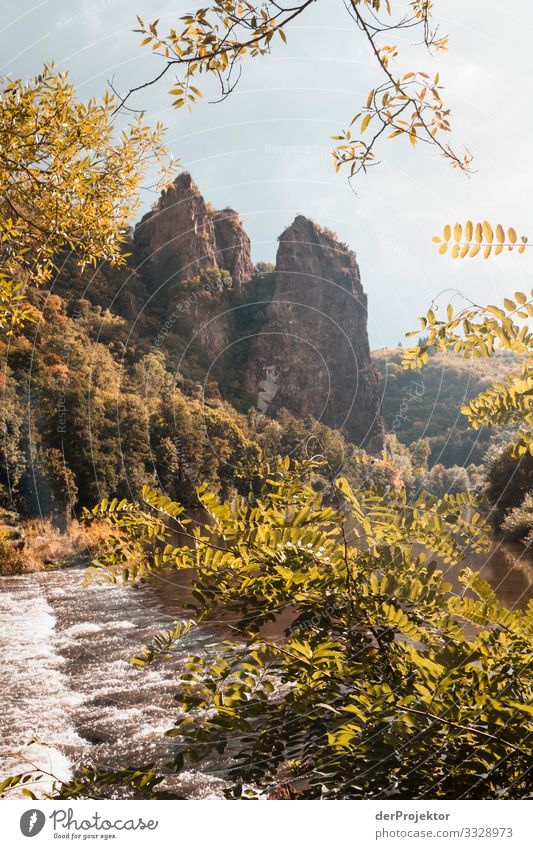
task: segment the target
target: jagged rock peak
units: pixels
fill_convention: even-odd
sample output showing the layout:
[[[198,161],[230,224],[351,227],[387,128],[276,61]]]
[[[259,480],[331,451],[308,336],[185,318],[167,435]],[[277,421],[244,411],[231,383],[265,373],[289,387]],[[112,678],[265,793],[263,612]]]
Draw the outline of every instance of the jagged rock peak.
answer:
[[[244,231],[238,214],[232,210],[215,211],[211,204],[207,204],[191,175],[183,171],[161,195],[155,207],[145,215],[135,230],[135,242],[137,258],[149,280],[160,286],[169,281],[191,280],[210,270],[224,270],[230,272],[234,287],[241,288],[253,275],[253,265],[250,253],[250,240]]]
[[[219,265],[223,267],[230,273],[235,287],[239,290],[251,278],[254,272],[254,267],[252,262],[250,240],[243,227],[239,214],[234,210],[228,207],[215,213],[214,219],[217,248],[217,260]]]
[[[311,245],[318,244],[336,251],[349,254],[355,258],[355,253],[346,245],[340,241],[334,232],[299,213],[295,218],[291,225],[287,227],[280,237],[280,240],[295,241],[301,241]]]
[[[297,265],[302,272],[316,274],[333,284],[339,285],[351,292],[366,305],[366,297],[362,289],[356,255],[347,245],[339,241],[336,234],[302,215],[298,215],[293,222],[280,236],[276,265],[276,270],[282,272],[287,268],[294,271]]]
[[[247,381],[250,391],[259,393],[268,375],[276,375],[276,385],[266,415],[274,415],[284,407],[300,418],[309,415],[343,432],[357,444],[379,450],[383,445],[383,423],[380,411],[379,383],[370,355],[367,330],[367,298],[362,288],[355,254],[332,233],[300,214],[280,237],[274,279],[273,296],[268,308],[266,322],[258,335]]]

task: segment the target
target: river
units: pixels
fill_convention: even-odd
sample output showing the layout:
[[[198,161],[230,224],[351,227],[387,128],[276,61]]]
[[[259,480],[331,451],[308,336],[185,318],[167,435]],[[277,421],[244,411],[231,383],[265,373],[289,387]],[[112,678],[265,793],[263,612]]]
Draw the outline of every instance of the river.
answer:
[[[183,616],[182,600],[187,592],[182,576],[161,576],[139,589],[112,586],[85,588],[81,586],[82,570],[69,569],[0,578],[0,643],[3,660],[0,671],[1,712],[0,721],[0,777],[26,770],[31,763],[65,780],[81,762],[106,767],[166,760],[173,742],[162,733],[171,727],[176,708],[173,699],[179,656],[173,665],[163,663],[137,670],[128,661],[151,636]],[[533,595],[533,557],[509,546],[496,542],[490,555],[470,556],[465,563],[481,571],[494,587],[501,602],[510,607],[524,607]],[[214,764],[201,772],[188,772],[180,777],[180,792],[191,798],[220,797],[222,784]],[[215,645],[221,634],[200,627],[186,635],[182,656],[192,650],[199,655]],[[33,736],[44,743],[26,745]],[[46,778],[41,787],[50,787]]]
[[[176,710],[173,698],[177,663],[137,669],[128,661],[155,632],[170,626],[183,615],[181,584],[159,579],[139,590],[115,586],[82,588],[82,569],[65,569],[27,575],[0,578],[0,647],[3,662],[0,671],[0,777],[24,771],[32,764],[62,779],[68,778],[76,764],[91,763],[105,768],[167,760],[172,744],[163,732],[171,727]],[[180,792],[200,798],[220,795],[221,780],[201,773],[186,773],[180,781]],[[198,629],[184,640],[183,657],[191,650],[202,653],[218,638],[207,630]],[[33,736],[48,745],[26,745]],[[47,789],[51,782],[45,779],[41,785]]]

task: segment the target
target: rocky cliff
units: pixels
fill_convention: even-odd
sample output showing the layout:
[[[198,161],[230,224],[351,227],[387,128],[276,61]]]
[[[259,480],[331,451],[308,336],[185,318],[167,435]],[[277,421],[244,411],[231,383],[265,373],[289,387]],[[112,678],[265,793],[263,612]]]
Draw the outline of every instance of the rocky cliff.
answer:
[[[283,406],[297,416],[310,415],[333,428],[341,430],[354,443],[380,449],[383,443],[383,424],[381,416],[379,382],[370,355],[367,331],[367,298],[362,288],[355,254],[328,232],[303,216],[298,216],[281,236],[277,254],[273,293],[266,320],[258,335],[249,366],[248,381],[250,389],[260,396],[260,407],[267,405],[261,412],[274,416]]]
[[[135,229],[136,260],[143,269],[143,273],[155,286],[164,287],[170,282],[183,281],[192,281],[210,271],[226,271],[230,277],[229,285],[238,290],[251,278],[254,270],[250,254],[250,240],[244,231],[238,214],[230,209],[217,211],[206,203],[190,174],[183,172],[162,194],[154,209],[145,215]]]
[[[178,322],[185,333],[181,335],[186,347],[181,346],[181,355],[201,360],[204,368],[209,367],[230,344],[235,334],[234,319],[228,306],[230,294],[238,293],[252,277],[254,270],[250,252],[250,240],[244,231],[238,214],[230,208],[218,211],[206,203],[191,175],[184,171],[162,194],[154,209],[145,215],[135,229],[134,245],[137,268],[145,281],[154,306],[167,321]]]
[[[224,387],[224,374],[217,374],[217,367],[238,373],[232,385],[239,384],[260,415],[274,416],[283,407],[298,417],[311,416],[343,432],[351,441],[376,449],[384,444],[378,379],[371,360],[367,332],[367,300],[361,284],[355,255],[332,234],[300,215],[280,238],[275,271],[264,285],[254,274],[249,239],[235,210],[217,211],[205,202],[190,174],[182,174],[162,195],[156,207],[142,219],[135,231],[135,253],[139,271],[156,302],[163,303],[164,316],[175,315],[192,342],[186,345],[184,355],[202,359],[207,381],[217,376]]]

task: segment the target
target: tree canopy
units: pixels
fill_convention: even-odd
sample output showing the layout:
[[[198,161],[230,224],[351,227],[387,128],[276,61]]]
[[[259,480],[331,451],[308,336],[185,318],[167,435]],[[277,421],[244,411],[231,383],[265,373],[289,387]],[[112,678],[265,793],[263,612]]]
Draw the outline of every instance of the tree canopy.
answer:
[[[52,278],[59,254],[66,249],[74,252],[81,266],[103,260],[116,264],[124,263],[122,247],[124,231],[139,203],[138,192],[142,180],[152,167],[162,166],[165,153],[162,125],[150,129],[139,116],[117,136],[114,118],[116,103],[111,95],[105,94],[101,101],[79,102],[66,73],[57,73],[51,64],[30,81],[2,79],[0,95],[0,328],[9,334],[32,315],[32,308],[25,298],[25,287],[44,284]]]

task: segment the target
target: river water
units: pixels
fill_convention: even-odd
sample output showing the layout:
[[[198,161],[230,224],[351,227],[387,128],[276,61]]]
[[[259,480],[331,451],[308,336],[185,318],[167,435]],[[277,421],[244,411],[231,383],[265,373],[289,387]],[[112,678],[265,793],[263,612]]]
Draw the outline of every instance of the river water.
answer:
[[[0,777],[25,771],[34,764],[62,780],[70,776],[75,765],[88,762],[104,768],[167,761],[172,742],[163,732],[171,727],[177,710],[172,697],[176,689],[175,679],[180,660],[137,669],[128,661],[152,635],[183,617],[181,584],[163,578],[139,590],[115,586],[82,588],[83,570],[67,569],[35,574],[0,578],[0,649],[3,661],[0,670]],[[187,773],[180,782],[180,792],[199,798],[220,795],[221,780],[208,775]],[[217,640],[217,635],[197,628],[193,640],[189,635],[184,639],[183,657],[192,650],[204,654]],[[34,736],[45,744],[26,745]],[[51,780],[41,782],[48,789]]]
[[[82,570],[68,569],[35,574],[0,578],[0,647],[2,659],[0,670],[0,777],[27,770],[33,764],[65,780],[81,762],[113,767],[167,760],[173,742],[163,732],[171,727],[176,710],[173,696],[180,657],[172,664],[162,663],[138,670],[128,661],[153,634],[183,616],[182,601],[187,592],[183,576],[161,576],[139,590],[114,586],[82,588]],[[496,590],[500,601],[509,607],[524,607],[533,595],[533,561],[530,555],[505,545],[495,544],[491,554],[470,557],[465,563],[482,572]],[[180,793],[193,798],[220,797],[222,784],[214,765],[201,772],[189,772],[180,777]],[[191,631],[184,640],[183,657],[190,651],[201,654],[216,646],[221,634],[204,628]],[[41,743],[26,745],[35,736]]]

